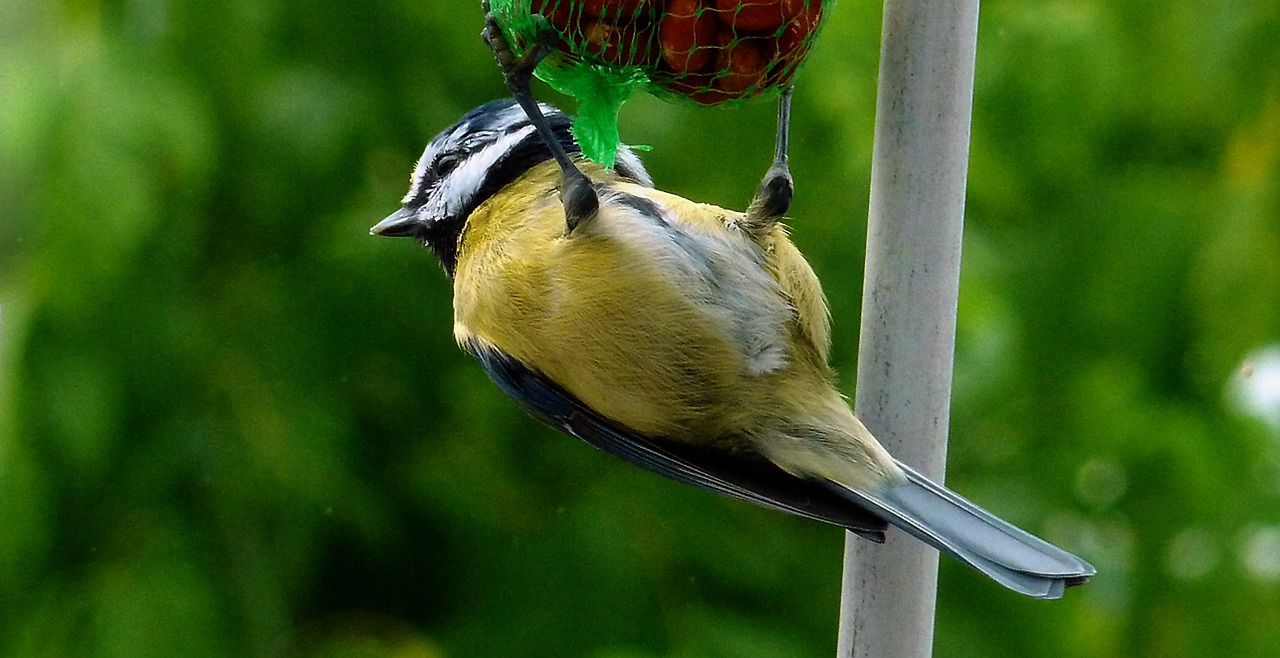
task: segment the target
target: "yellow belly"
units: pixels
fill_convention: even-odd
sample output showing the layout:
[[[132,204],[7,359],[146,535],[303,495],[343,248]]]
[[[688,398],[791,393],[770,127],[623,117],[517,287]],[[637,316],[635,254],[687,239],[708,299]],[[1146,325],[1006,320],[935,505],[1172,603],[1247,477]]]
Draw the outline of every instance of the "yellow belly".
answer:
[[[563,211],[554,189],[559,172],[550,164],[536,168],[474,212],[462,237],[455,279],[455,334],[459,341],[494,347],[550,378],[603,415],[644,434],[677,438],[697,435],[702,440],[738,435],[754,421],[762,397],[785,395],[784,372],[793,375],[798,366],[812,371],[817,384],[826,385],[826,309],[816,279],[780,229],[774,239],[783,243],[761,245],[729,226],[739,214],[647,188],[617,183],[618,188],[660,204],[685,233],[713,246],[701,259],[692,259],[662,233],[662,224],[642,225],[623,207],[605,202],[599,214],[566,238]],[[737,278],[724,274],[725,251],[756,256],[762,266]],[[728,295],[742,295],[764,329],[743,322],[721,300]],[[749,290],[711,290],[717,276]],[[778,264],[779,250],[798,261]],[[792,290],[797,279],[811,289]]]

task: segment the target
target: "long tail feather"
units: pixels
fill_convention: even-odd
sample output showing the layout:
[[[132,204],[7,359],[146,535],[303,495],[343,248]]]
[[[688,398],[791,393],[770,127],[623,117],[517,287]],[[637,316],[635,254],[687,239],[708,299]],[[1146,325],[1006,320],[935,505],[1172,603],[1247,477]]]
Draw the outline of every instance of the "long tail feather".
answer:
[[[907,482],[871,494],[840,487],[845,496],[871,509],[887,521],[939,550],[968,564],[1014,591],[1037,598],[1059,598],[1065,588],[1083,583],[1096,572],[1093,566],[1076,556],[1010,524],[899,462],[900,466],[907,475]]]

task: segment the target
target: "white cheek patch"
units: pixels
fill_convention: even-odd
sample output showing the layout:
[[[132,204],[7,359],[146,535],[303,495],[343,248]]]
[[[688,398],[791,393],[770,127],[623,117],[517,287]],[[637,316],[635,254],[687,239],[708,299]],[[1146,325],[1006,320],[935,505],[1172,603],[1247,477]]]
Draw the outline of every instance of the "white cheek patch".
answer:
[[[536,130],[531,124],[504,136],[465,160],[440,182],[440,186],[430,196],[431,214],[437,217],[446,217],[457,213],[472,200],[486,180],[493,165],[532,135]]]

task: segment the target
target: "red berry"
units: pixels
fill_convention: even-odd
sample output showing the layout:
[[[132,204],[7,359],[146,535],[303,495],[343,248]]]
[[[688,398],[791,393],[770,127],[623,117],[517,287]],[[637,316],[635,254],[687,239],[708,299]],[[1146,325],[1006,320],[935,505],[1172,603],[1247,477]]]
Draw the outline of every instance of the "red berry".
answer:
[[[587,52],[598,57],[605,64],[624,66],[651,66],[657,63],[653,46],[653,32],[637,30],[634,25],[616,25],[600,20],[589,20],[584,26],[585,48]]]
[[[652,9],[652,2],[648,0],[581,0],[584,12],[592,16],[615,18],[625,18],[637,15],[641,8]],[[572,0],[562,0],[568,2]]]
[[[665,13],[659,27],[659,40],[663,60],[669,69],[676,73],[692,73],[700,71],[709,63],[712,53],[710,47],[715,41],[717,23],[713,12],[702,10],[698,0],[668,0]]]
[[[786,24],[777,40],[777,62],[770,74],[768,84],[779,85],[789,83],[802,60],[806,57],[812,45],[814,35],[822,19],[823,8],[817,0],[810,0],[807,6],[800,5],[798,12]]]
[[[785,19],[784,6],[796,0],[716,0],[716,7],[720,21],[732,27],[737,34],[752,32],[773,32],[782,25]]]
[[[759,38],[738,39],[735,44],[731,36],[725,39],[717,57],[716,66],[719,76],[716,80],[716,88],[736,97],[750,91],[757,91],[764,78],[768,58]],[[722,32],[722,38],[730,33]]]

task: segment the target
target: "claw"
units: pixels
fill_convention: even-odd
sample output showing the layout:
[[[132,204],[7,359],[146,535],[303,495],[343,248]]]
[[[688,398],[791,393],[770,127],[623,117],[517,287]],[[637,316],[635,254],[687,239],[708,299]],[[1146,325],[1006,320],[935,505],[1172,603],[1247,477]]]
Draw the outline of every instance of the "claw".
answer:
[[[528,81],[537,65],[546,54],[546,50],[540,44],[521,57],[517,57],[492,14],[486,14],[486,24],[480,35],[493,54],[509,87],[518,86],[522,88],[528,88]]]
[[[779,221],[789,208],[794,196],[794,186],[788,164],[788,153],[790,110],[792,88],[788,87],[783,90],[779,100],[778,118],[774,161],[765,175],[756,193],[745,214],[745,227],[754,234],[761,235]]]
[[[594,187],[588,178],[574,163],[556,137],[533,96],[530,87],[533,71],[554,45],[557,34],[549,28],[539,30],[535,43],[524,56],[517,57],[491,12],[488,0],[484,0],[486,23],[481,36],[493,53],[509,89],[536,129],[561,169],[561,200],[565,210],[566,235],[570,235],[583,222],[595,216],[600,204]]]
[[[565,211],[566,227],[565,236],[571,236],[579,225],[595,215],[599,207],[599,199],[593,184],[575,167],[576,176],[572,174],[563,177],[560,196]]]
[[[757,232],[766,230],[774,223],[786,214],[794,197],[794,183],[788,167],[785,161],[776,163],[768,170],[759,187],[757,192],[746,213],[748,226],[756,227]]]

